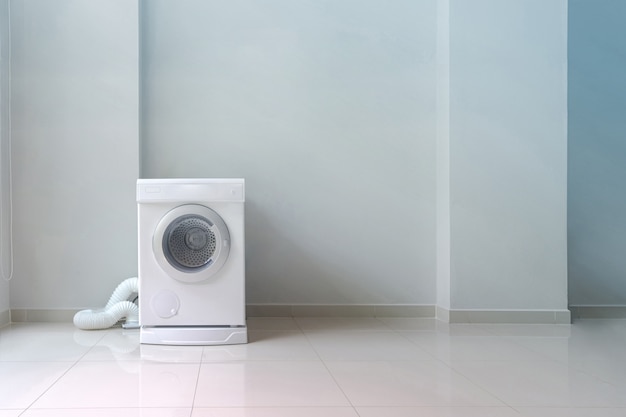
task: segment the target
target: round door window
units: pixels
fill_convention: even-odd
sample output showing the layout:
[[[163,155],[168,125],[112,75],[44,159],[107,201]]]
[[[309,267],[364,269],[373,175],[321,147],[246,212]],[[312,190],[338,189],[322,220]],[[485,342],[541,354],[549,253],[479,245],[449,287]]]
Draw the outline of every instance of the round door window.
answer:
[[[197,282],[208,278],[219,270],[223,265],[228,257],[230,242],[228,230],[225,223],[217,213],[207,207],[199,205],[185,205],[176,208],[167,213],[160,221],[155,233],[153,244],[155,254],[162,268],[166,270],[172,278],[186,282]]]

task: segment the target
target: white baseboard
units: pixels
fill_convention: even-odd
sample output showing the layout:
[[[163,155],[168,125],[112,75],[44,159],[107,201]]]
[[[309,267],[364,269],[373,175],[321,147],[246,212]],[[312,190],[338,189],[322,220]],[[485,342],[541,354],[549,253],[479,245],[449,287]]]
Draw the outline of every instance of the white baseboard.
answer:
[[[569,310],[449,310],[438,306],[428,305],[294,305],[272,304],[248,304],[247,309],[247,317],[383,317],[434,318],[449,323],[493,323],[548,324],[571,324],[571,315]]]
[[[570,324],[572,317],[578,317],[582,314],[590,315],[594,314],[603,318],[610,313],[610,318],[626,318],[626,307],[612,308],[600,307],[586,308],[577,307],[576,313],[572,313],[568,310],[449,310],[435,305],[321,305],[299,304],[247,304],[247,317],[390,317],[413,318],[434,318],[449,323],[509,323],[532,324]],[[15,309],[8,312],[0,313],[0,325],[11,322],[72,322],[73,317],[78,310]]]
[[[0,312],[0,327],[3,327],[11,323],[11,315],[10,310],[5,310],[7,311]]]
[[[437,318],[448,323],[467,324],[473,323],[496,324],[571,324],[571,314],[569,310],[448,310],[437,306]]]
[[[572,319],[622,319],[626,318],[626,306],[621,305],[603,306],[593,306],[587,305],[585,306],[570,306],[570,310],[572,314]]]
[[[412,317],[431,318],[435,317],[435,307],[427,305],[319,305],[299,304],[295,305],[277,304],[248,304],[247,309],[247,317]],[[11,313],[12,322],[72,322],[74,316],[78,310],[17,309],[13,309]]]
[[[431,318],[435,317],[435,307],[430,305],[323,305],[301,304],[292,305],[282,304],[247,304],[247,316],[250,317],[382,317]]]
[[[72,310],[64,309],[60,310],[56,309],[13,309],[11,312],[11,320],[13,323],[28,322],[52,322],[56,323],[61,322],[72,322],[74,316],[78,310]]]

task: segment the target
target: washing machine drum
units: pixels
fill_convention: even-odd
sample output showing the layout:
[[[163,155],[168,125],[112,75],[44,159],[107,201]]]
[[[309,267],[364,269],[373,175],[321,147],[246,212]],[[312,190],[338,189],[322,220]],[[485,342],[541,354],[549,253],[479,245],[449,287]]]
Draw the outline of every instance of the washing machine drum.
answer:
[[[155,231],[153,239],[153,248],[158,263],[172,278],[182,282],[193,283],[203,281],[211,277],[221,269],[228,257],[230,246],[230,237],[227,226],[221,217],[213,210],[205,206],[193,204],[178,207],[168,212],[160,221]]]

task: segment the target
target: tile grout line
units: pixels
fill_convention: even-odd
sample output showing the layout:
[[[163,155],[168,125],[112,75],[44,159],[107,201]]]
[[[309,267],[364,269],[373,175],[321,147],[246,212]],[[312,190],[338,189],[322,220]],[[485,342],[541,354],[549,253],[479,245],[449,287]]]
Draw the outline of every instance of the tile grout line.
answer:
[[[92,345],[78,358],[57,378],[39,395],[18,415],[20,416],[30,410],[34,404],[38,401],[57,383],[79,363],[99,342],[103,340],[106,335],[108,334],[109,330],[108,330]],[[56,361],[48,361],[53,363]],[[34,361],[27,361],[30,362],[36,362]]]
[[[454,373],[484,392],[493,397],[499,401],[506,407],[516,412],[518,412],[514,408],[496,395],[492,393],[484,387],[453,368],[451,364],[446,363],[443,359],[438,358],[438,357],[422,348],[414,341],[405,336],[397,330],[392,328],[393,331],[398,335],[402,337],[410,342],[417,348],[424,352],[431,357],[433,361],[438,363],[444,366]],[[434,334],[439,333],[435,328]],[[502,336],[497,335],[498,338]]]
[[[432,360],[437,361],[444,362],[435,356],[435,355],[424,349],[415,342],[403,334],[401,333],[403,332],[388,325],[381,320],[381,322],[389,327],[393,333],[405,340],[409,342],[418,349],[422,352],[429,356]],[[407,333],[411,331],[403,331]],[[437,334],[436,330],[433,333]],[[423,331],[426,332],[431,332],[429,331]]]
[[[87,353],[90,349],[78,359],[69,367],[57,378],[39,395],[32,401],[20,415],[31,409],[31,407],[45,395],[57,383],[75,367]]]
[[[357,416],[360,416],[355,406],[350,399],[333,374],[328,367],[326,363],[320,355],[318,351],[311,342],[307,333],[301,326],[296,317],[293,319],[300,330],[304,335],[309,345],[316,355],[320,361],[324,368],[328,373],[337,387],[341,392],[344,397],[350,405],[351,409],[355,412]]]
[[[203,346],[197,373],[195,385],[194,392],[191,403],[189,415],[188,417],[192,417],[195,409],[195,403],[198,392],[200,378],[201,370],[203,366],[204,362],[203,362],[205,347]]]

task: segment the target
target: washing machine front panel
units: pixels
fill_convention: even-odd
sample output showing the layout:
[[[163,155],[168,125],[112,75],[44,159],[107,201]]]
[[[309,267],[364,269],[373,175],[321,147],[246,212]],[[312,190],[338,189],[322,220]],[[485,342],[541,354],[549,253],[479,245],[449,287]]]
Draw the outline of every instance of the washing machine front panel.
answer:
[[[208,207],[198,204],[187,204],[175,208],[165,214],[155,229],[152,244],[155,258],[160,266],[172,279],[187,283],[195,283],[209,279],[219,271],[227,261],[230,250],[230,234],[227,226],[222,218],[213,210]]]
[[[185,282],[172,277],[171,273],[184,274],[173,267],[168,273],[158,261],[154,249],[154,233],[165,214],[181,206],[173,203],[139,204],[139,279],[140,301],[139,305],[141,326],[238,326],[245,325],[245,256],[244,233],[244,205],[240,203],[205,203],[221,217],[228,227],[230,241],[228,258],[222,267],[209,278],[195,282]]]

